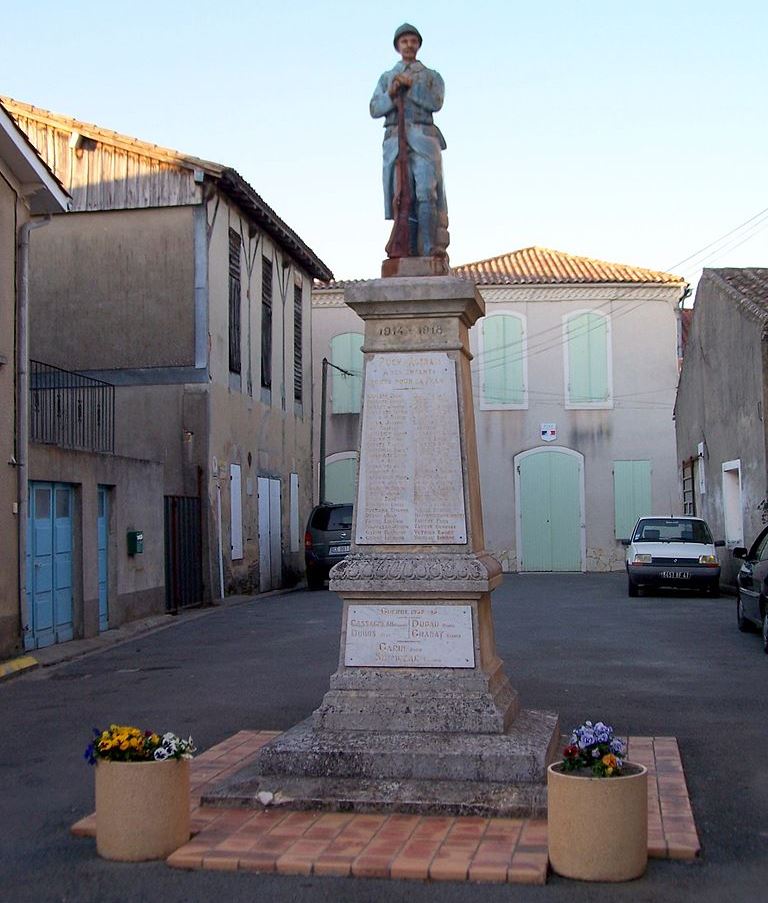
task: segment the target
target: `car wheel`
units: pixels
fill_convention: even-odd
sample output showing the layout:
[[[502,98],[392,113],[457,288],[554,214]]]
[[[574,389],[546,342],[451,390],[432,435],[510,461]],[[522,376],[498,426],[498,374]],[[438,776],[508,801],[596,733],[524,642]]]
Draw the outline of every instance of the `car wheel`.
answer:
[[[751,629],[751,624],[744,614],[743,603],[739,592],[737,592],[736,610],[737,624],[739,631],[744,632],[749,632]]]
[[[766,654],[768,654],[768,607],[764,612],[762,622],[762,635],[763,649]]]
[[[639,588],[628,576],[628,597],[638,597],[639,593]]]

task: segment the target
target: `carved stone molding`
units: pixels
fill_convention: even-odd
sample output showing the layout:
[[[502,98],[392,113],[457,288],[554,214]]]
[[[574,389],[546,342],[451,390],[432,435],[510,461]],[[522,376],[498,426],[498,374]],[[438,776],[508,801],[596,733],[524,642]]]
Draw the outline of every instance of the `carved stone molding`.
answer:
[[[444,555],[427,553],[419,554],[379,554],[357,553],[349,556],[333,568],[330,577],[333,582],[352,581],[357,583],[363,581],[407,581],[411,582],[452,581],[464,583],[476,582],[485,585],[501,571],[500,566],[496,560],[486,555],[466,555],[462,554]]]

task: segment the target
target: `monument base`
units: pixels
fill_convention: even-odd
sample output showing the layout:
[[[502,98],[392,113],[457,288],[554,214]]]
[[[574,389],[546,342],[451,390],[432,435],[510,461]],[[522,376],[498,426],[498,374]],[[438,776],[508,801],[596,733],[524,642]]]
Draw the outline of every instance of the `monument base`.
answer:
[[[546,808],[546,768],[556,758],[560,732],[557,714],[525,709],[504,734],[416,734],[367,731],[316,731],[310,718],[292,728],[263,747],[251,763],[201,799],[204,805],[261,808],[265,804],[296,809],[524,817],[544,815]]]
[[[399,277],[410,277],[443,276],[449,275],[450,271],[448,256],[431,256],[429,257],[414,257],[388,258],[382,262],[381,272],[382,278]]]

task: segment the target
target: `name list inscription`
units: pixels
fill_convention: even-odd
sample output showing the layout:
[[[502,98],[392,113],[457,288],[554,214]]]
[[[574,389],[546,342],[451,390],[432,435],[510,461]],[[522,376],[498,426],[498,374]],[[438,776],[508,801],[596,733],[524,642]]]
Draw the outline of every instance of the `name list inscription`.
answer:
[[[366,367],[357,510],[356,544],[463,544],[467,542],[460,446],[455,365],[445,352],[382,353],[369,360]]]
[[[463,605],[422,606],[418,605],[349,605],[347,612],[345,666],[418,668],[435,667],[472,668],[475,663],[471,607]]]

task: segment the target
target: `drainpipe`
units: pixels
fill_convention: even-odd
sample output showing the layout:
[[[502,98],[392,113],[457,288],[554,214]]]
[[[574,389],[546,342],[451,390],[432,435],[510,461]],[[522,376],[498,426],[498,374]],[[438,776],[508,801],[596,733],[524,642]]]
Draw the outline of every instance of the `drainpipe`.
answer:
[[[29,435],[29,264],[30,232],[50,223],[51,215],[40,218],[31,219],[19,229],[18,248],[17,331],[17,363],[16,448],[18,517],[17,523],[18,541],[18,570],[19,606],[23,644],[27,649],[27,637],[30,627],[30,615],[27,602],[26,571],[26,548],[28,509],[28,461]]]

